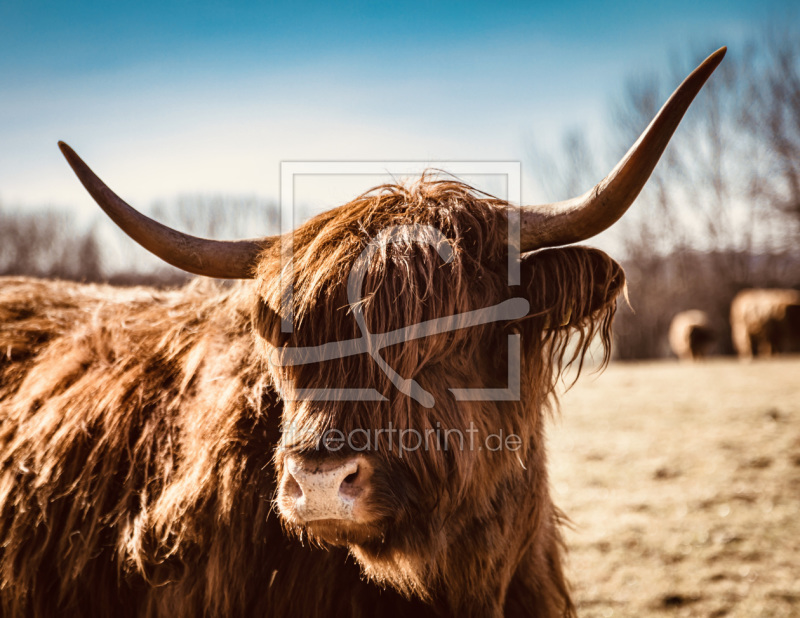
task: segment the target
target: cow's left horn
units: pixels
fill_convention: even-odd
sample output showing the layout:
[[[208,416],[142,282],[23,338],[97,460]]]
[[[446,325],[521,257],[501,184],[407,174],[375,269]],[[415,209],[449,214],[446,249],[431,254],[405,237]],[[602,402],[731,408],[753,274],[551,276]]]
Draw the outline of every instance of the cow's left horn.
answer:
[[[531,251],[543,247],[563,245],[582,241],[594,236],[608,228],[622,216],[635,199],[645,184],[687,109],[704,84],[722,60],[728,48],[723,47],[712,54],[682,82],[639,138],[613,170],[593,188],[582,196],[565,201],[544,205],[521,208],[521,251]]]
[[[97,203],[114,222],[133,239],[149,251],[170,264],[191,273],[210,277],[230,279],[246,279],[254,276],[256,262],[260,253],[274,241],[275,237],[235,241],[219,241],[200,238],[179,232],[161,224],[138,212],[115,194],[85,163],[66,143],[59,142],[60,149],[80,181]]]

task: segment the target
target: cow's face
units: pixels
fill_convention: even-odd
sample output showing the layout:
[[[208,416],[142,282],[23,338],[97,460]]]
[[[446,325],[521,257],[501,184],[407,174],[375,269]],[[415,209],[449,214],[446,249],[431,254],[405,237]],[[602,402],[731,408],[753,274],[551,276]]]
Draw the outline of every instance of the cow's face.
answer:
[[[348,544],[372,575],[415,592],[434,577],[452,543],[483,518],[491,517],[510,493],[519,492],[518,512],[508,515],[526,522],[536,505],[530,494],[546,499],[541,415],[564,357],[568,334],[577,330],[582,338],[573,351],[583,353],[592,335],[601,331],[607,343],[609,320],[624,278],[618,265],[601,252],[579,247],[549,250],[525,257],[518,286],[508,286],[506,204],[477,197],[468,187],[454,182],[423,182],[410,189],[393,188],[353,202],[306,224],[295,233],[293,333],[281,334],[281,282],[274,275],[277,252],[264,262],[256,323],[275,383],[284,398],[283,438],[276,455],[279,484],[277,506],[288,529],[325,544]],[[372,354],[364,339],[373,338]]]

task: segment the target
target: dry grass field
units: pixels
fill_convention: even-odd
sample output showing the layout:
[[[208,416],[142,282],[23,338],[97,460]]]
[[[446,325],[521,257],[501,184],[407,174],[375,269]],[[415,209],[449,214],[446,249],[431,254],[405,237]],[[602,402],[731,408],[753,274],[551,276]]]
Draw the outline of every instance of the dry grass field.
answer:
[[[743,363],[728,358],[692,365],[664,362],[612,365],[602,374],[585,374],[562,399],[562,414],[552,423],[549,437],[550,463],[555,500],[574,523],[566,535],[569,548],[568,570],[580,616],[690,616],[725,617],[800,616],[800,357]]]

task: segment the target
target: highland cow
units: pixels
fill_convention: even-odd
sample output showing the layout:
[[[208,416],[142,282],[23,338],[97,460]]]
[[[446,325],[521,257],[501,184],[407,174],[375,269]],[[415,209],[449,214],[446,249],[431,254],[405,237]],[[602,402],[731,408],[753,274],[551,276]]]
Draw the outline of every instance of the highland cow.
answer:
[[[302,224],[293,234],[292,295],[286,295],[280,238],[212,242],[177,233],[141,215],[110,191],[65,143],[61,150],[87,190],[116,223],[148,250],[191,273],[243,280],[228,288],[198,281],[174,292],[7,278],[0,289],[0,613],[5,616],[499,616],[574,616],[562,565],[561,514],[550,498],[544,442],[545,423],[563,367],[578,364],[597,335],[608,350],[615,299],[625,286],[621,266],[600,250],[568,245],[590,238],[613,224],[634,201],[692,100],[725,54],[716,52],[685,80],[620,164],[588,194],[563,203],[518,209],[454,180],[424,178],[412,186],[386,185]],[[519,283],[508,284],[509,232],[519,215]],[[426,438],[424,448],[403,440],[410,435]]]
[[[680,312],[674,316],[669,328],[669,343],[673,352],[680,360],[695,361],[706,357],[715,340],[715,334],[706,312],[697,309]]]
[[[770,356],[774,354],[790,352],[800,352],[800,291],[789,289],[747,289],[738,293],[731,303],[730,317],[732,340],[740,358],[751,359],[756,356]]]

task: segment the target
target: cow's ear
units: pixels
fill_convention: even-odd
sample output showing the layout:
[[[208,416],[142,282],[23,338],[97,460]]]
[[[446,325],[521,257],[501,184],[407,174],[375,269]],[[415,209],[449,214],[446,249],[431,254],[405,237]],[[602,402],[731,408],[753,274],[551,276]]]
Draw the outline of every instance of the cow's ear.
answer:
[[[526,255],[522,259],[520,275],[520,285],[516,295],[524,296],[531,304],[527,320],[531,326],[537,326],[542,330],[570,328],[583,328],[613,315],[617,297],[625,288],[624,272],[619,264],[602,251],[579,246],[544,250]]]

